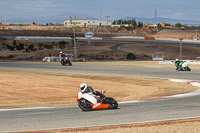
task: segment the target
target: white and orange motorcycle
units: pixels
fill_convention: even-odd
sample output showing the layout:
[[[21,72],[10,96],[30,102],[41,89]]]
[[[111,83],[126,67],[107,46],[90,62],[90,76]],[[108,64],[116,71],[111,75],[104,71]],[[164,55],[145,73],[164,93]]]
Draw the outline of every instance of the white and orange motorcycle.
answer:
[[[83,94],[80,90],[77,95],[76,99],[78,103],[78,106],[84,111],[100,110],[109,109],[116,109],[118,108],[118,104],[116,100],[110,97],[105,97],[105,99],[104,100],[91,93],[85,93]],[[102,91],[99,93],[104,94],[105,94],[106,91]]]

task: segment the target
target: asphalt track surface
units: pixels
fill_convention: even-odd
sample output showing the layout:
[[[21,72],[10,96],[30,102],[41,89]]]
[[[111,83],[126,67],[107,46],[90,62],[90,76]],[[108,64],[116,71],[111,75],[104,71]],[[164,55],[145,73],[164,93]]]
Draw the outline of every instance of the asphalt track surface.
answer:
[[[132,124],[137,123],[150,122],[163,121],[184,119],[193,118],[200,118],[200,95],[196,95],[192,96],[184,97],[162,99],[143,101],[137,101],[129,103],[123,103],[119,104],[119,108],[115,110],[108,110],[85,112],[81,111],[77,106],[42,108],[22,109],[4,110],[0,110],[0,132],[23,131],[39,130],[71,128],[88,127],[108,125]],[[68,73],[107,75],[127,76],[140,77],[158,78],[171,79],[177,79],[200,80],[200,69],[194,69],[190,72],[178,72],[173,69],[175,68],[148,67],[136,67],[114,66],[92,66],[84,65],[62,66],[58,64],[40,64],[20,63],[4,62],[0,62],[0,69],[16,70],[35,71],[45,72]]]

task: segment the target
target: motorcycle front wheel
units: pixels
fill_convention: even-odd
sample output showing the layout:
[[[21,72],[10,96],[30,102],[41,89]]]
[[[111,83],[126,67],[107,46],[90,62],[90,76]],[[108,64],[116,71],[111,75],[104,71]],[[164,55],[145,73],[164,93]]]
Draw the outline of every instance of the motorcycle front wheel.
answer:
[[[63,66],[65,66],[65,63],[62,59],[61,64]]]
[[[109,105],[109,109],[117,109],[118,108],[118,104],[116,100],[110,97],[107,97],[106,99],[106,103]]]
[[[84,99],[80,99],[78,102],[78,104],[79,108],[83,110],[84,111],[91,111],[92,110],[92,106],[90,102]]]
[[[72,64],[73,63],[69,62],[69,66],[72,66]]]

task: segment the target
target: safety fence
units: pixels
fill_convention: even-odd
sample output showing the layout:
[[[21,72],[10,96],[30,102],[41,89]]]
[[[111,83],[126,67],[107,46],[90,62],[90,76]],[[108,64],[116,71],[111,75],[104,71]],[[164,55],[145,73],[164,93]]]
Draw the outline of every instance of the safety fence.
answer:
[[[188,64],[195,65],[200,65],[200,61],[187,60],[183,60]],[[175,64],[175,60],[166,60],[164,61],[158,61],[159,64]]]

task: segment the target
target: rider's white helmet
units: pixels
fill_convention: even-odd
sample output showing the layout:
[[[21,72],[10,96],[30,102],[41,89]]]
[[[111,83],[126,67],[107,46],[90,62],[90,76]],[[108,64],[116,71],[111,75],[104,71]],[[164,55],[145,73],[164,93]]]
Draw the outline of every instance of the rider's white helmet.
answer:
[[[60,51],[60,55],[61,54],[64,52]]]
[[[177,61],[179,61],[178,57],[176,60]]]
[[[82,83],[80,86],[81,91],[84,92],[87,88],[87,84],[86,83]]]

